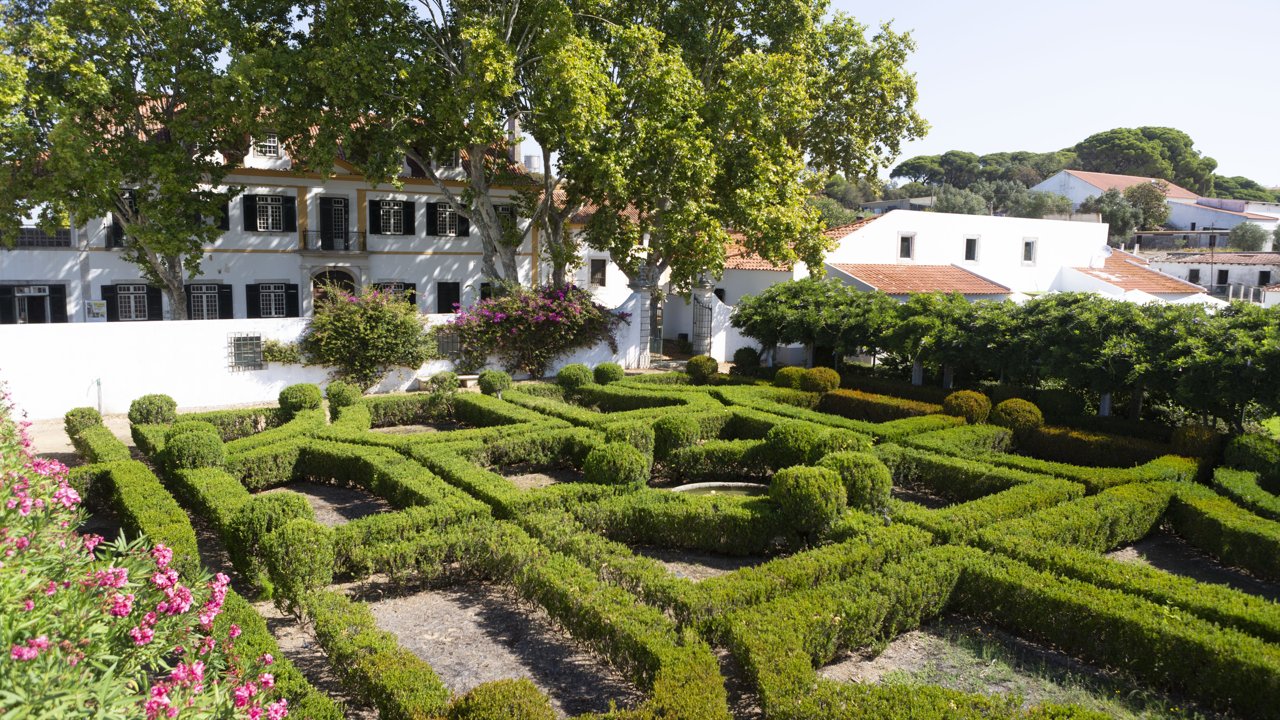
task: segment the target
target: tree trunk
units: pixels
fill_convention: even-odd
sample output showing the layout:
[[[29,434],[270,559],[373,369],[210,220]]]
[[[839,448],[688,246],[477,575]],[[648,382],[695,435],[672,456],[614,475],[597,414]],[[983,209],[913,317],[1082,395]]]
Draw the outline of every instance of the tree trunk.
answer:
[[[952,388],[954,381],[954,368],[950,365],[944,365],[942,383],[943,388],[948,390]]]
[[[922,361],[918,358],[913,361],[911,381],[913,386],[921,386],[923,382],[924,369]]]
[[[1108,392],[1105,392],[1100,395],[1100,399],[1098,415],[1101,417],[1110,417],[1112,413],[1112,393]]]
[[[1129,415],[1131,420],[1140,420],[1142,414],[1145,396],[1145,390],[1142,383],[1138,383],[1133,387],[1130,403]]]

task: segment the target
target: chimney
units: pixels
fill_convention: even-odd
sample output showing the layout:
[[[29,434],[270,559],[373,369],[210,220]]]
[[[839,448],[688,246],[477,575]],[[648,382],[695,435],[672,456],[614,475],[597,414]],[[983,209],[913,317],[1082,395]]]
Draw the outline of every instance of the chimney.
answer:
[[[514,115],[507,120],[507,131],[508,153],[509,159],[513,162],[518,162],[521,158],[520,152],[521,144],[521,135],[518,117]]]

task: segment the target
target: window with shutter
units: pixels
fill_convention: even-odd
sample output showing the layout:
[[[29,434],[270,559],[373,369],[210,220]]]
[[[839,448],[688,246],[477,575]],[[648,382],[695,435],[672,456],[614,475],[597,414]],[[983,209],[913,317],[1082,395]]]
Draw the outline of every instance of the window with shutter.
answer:
[[[272,196],[258,196],[256,202],[257,232],[284,232],[284,200],[282,196],[270,195]]]
[[[220,286],[215,284],[194,284],[188,286],[188,317],[192,320],[205,320],[220,319],[219,305]]]
[[[383,200],[379,202],[379,233],[389,235],[404,235],[404,205],[401,201]]]
[[[279,318],[288,317],[286,302],[286,285],[282,283],[257,284],[258,304],[258,317],[265,318]]]
[[[149,319],[147,296],[147,286],[138,284],[115,285],[115,290],[118,320],[123,321],[144,321]]]
[[[450,237],[459,235],[459,217],[455,209],[446,203],[438,203],[436,211],[436,226],[435,231],[436,236]]]

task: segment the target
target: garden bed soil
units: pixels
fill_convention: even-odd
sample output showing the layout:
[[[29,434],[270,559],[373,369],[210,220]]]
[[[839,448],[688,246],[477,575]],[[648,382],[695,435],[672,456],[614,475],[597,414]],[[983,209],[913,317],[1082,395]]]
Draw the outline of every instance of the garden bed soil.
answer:
[[[819,671],[819,676],[833,681],[888,684],[903,683],[934,685],[971,693],[1020,697],[1024,708],[1046,703],[1075,704],[1119,718],[1222,718],[1177,698],[1168,697],[1147,689],[1123,675],[1095,668],[1063,653],[1019,638],[987,624],[961,618],[945,618],[895,638],[879,653],[866,649],[844,653]]]
[[[313,508],[317,524],[333,527],[367,516],[385,512],[389,512],[393,509],[387,501],[358,488],[303,481],[264,491],[268,493],[283,490],[290,490],[302,494]]]
[[[1111,552],[1106,556],[1118,561],[1141,564],[1202,582],[1224,585],[1275,602],[1280,602],[1280,583],[1259,578],[1239,569],[1224,564],[1167,529],[1160,528],[1136,543]]]
[[[494,471],[522,490],[527,490],[541,488],[560,483],[584,482],[584,477],[581,472],[570,468],[549,469],[542,471],[534,471],[527,465],[499,468]]]
[[[728,573],[764,562],[764,558],[720,555],[690,551],[642,546],[632,548],[636,554],[653,559],[661,563],[673,575],[696,582]]]
[[[553,624],[544,611],[521,601],[511,593],[499,587],[470,583],[444,589],[423,591],[415,594],[368,601],[379,627],[396,635],[401,644],[428,662],[450,690],[460,695],[483,683],[499,679],[527,677],[549,695],[559,715],[609,711],[611,701],[621,708],[636,706],[643,698],[636,688],[611,667],[580,646]]]
[[[435,424],[391,426],[376,428],[372,428],[371,432],[393,435],[411,435],[440,432],[447,432],[465,428],[461,425],[456,423],[433,423]]]
[[[902,501],[915,503],[929,509],[938,509],[947,507],[955,503],[951,500],[931,492],[921,486],[911,485],[895,485],[892,489],[892,497]]]

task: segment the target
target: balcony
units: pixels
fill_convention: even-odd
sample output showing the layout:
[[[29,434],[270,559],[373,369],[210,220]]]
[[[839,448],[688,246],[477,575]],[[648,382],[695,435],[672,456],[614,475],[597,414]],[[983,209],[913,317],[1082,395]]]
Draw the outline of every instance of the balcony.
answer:
[[[304,232],[304,249],[309,252],[360,253],[366,252],[365,233],[357,231],[333,230],[309,230]]]

